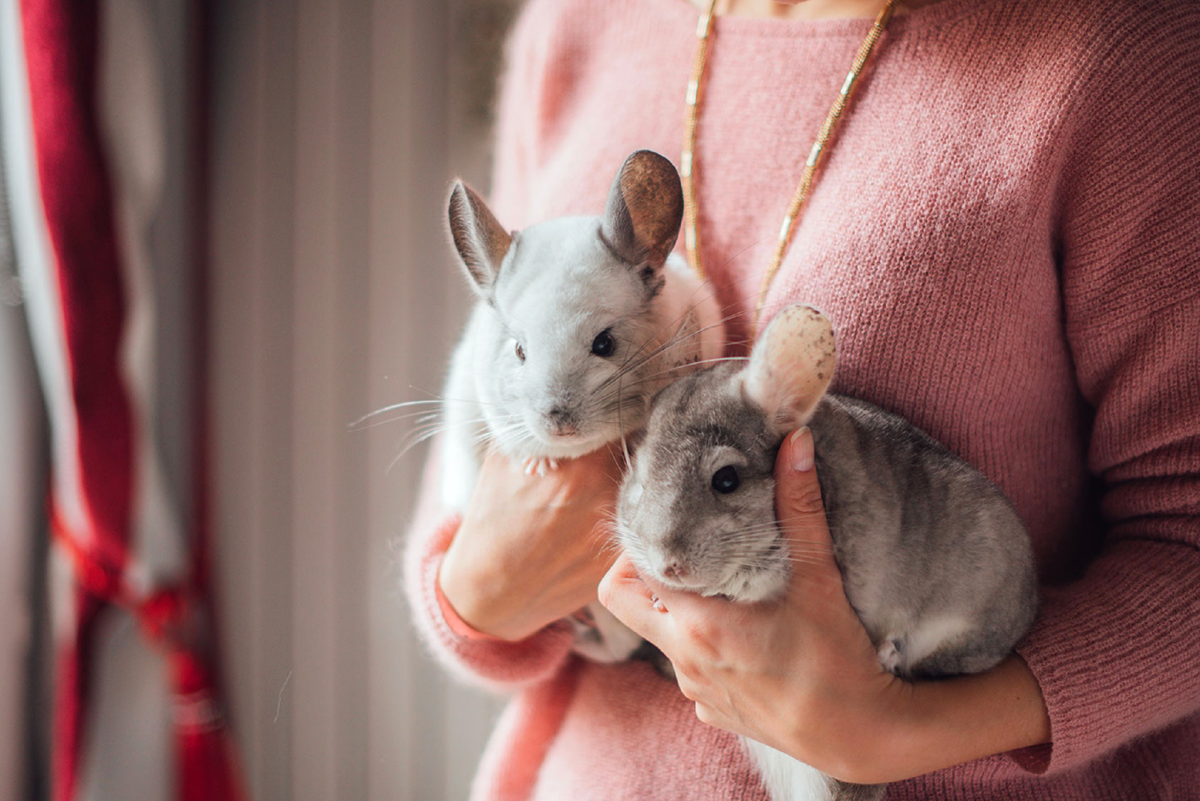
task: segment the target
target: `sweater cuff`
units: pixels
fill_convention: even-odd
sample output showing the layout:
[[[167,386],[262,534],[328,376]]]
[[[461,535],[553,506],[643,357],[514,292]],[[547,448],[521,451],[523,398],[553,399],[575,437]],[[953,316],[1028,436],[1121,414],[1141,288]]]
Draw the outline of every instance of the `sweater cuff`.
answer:
[[[1200,585],[1200,553],[1189,547],[1144,541],[1121,543],[1094,564],[1083,579],[1063,587],[1044,587],[1042,612],[1033,628],[1015,650],[1024,659],[1041,687],[1051,725],[1051,743],[1008,753],[1009,758],[1023,770],[1038,775],[1056,773],[1082,765],[1193,712],[1200,704],[1200,668],[1193,655],[1200,640],[1200,598],[1193,588]]]
[[[407,589],[417,627],[435,655],[456,675],[466,681],[496,690],[511,690],[549,678],[567,659],[574,638],[566,622],[555,623],[523,640],[511,642],[476,631],[458,617],[448,603],[443,604],[437,578],[443,556],[459,527],[460,518],[455,514],[437,527],[432,536],[422,542],[410,542],[407,563]]]
[[[462,619],[444,594],[440,584],[440,571],[441,559],[439,559],[436,572],[433,581],[438,607],[444,621],[450,630],[457,635],[466,639],[487,642],[502,642],[502,639],[476,629]]]

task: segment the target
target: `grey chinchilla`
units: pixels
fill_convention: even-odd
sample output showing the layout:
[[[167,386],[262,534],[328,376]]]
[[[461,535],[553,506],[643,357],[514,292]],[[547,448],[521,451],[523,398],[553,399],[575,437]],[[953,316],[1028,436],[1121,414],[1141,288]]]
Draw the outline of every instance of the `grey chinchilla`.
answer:
[[[830,322],[813,308],[797,305],[785,309],[771,322],[744,365],[725,363],[688,375],[663,390],[655,400],[643,440],[621,490],[618,512],[619,541],[641,573],[667,586],[746,603],[779,598],[788,583],[790,560],[801,558],[775,523],[775,461],[784,435],[803,424],[812,428],[817,472],[834,548],[849,601],[863,623],[885,669],[905,678],[927,679],[988,670],[1005,658],[1033,622],[1037,605],[1037,582],[1030,538],[1011,503],[989,479],[902,418],[859,400],[828,393],[836,362],[835,336]],[[774,801],[879,799],[884,788],[842,784],[763,744],[744,740]]]

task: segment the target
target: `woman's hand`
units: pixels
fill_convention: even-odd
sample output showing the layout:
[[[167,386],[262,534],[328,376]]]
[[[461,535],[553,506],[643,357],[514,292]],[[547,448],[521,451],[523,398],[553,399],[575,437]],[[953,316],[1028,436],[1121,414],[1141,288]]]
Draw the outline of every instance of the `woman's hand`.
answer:
[[[559,462],[559,467],[543,476],[527,475],[522,466],[493,451],[486,456],[476,488],[459,529],[444,557],[438,578],[443,595],[462,619],[478,631],[512,641],[520,640],[596,600],[597,584],[617,555],[606,546],[609,541],[608,521],[615,506],[621,471],[620,450],[603,449],[578,459]]]
[[[619,559],[600,584],[600,601],[624,623],[660,648],[672,661],[682,693],[694,702],[700,720],[770,745],[838,779],[865,784],[895,781],[990,754],[1047,741],[1050,729],[1036,681],[1019,658],[1013,657],[989,673],[938,682],[910,683],[883,671],[868,635],[847,600],[835,560],[814,469],[811,433],[802,428],[784,443],[776,467],[776,515],[793,545],[792,576],[785,595],[778,603],[741,604],[674,591],[642,580],[626,557]]]

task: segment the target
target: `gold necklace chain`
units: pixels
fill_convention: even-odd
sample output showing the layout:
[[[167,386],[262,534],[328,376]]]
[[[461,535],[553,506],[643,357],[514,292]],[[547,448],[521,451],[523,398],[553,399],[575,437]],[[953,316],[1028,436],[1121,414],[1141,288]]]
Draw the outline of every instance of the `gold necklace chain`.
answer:
[[[815,177],[837,125],[853,96],[861,74],[900,0],[886,0],[867,35],[861,44],[838,94],[829,111],[808,156],[798,185],[783,221],[772,261],[762,279],[750,332],[753,339],[771,285],[781,265],[794,229],[794,224],[809,196]],[[691,77],[687,88],[685,133],[681,158],[681,176],[685,198],[684,231],[685,248],[692,268],[703,280],[705,276],[701,262],[698,228],[698,207],[695,191],[696,160],[695,155],[696,135],[702,84],[717,0],[711,0],[708,10],[699,20],[696,31],[698,44]]]

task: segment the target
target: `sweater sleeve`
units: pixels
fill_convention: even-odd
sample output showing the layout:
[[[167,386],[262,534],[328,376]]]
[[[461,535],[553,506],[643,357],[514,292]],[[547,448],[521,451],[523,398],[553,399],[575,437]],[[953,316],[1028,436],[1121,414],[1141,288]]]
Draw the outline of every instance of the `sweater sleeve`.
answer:
[[[1200,18],[1193,4],[1178,3],[1174,19],[1133,31],[1102,60],[1108,66],[1079,87],[1080,109],[1062,175],[1059,238],[1064,314],[1080,392],[1094,414],[1087,460],[1100,488],[1105,537],[1101,552],[1076,581],[1044,588],[1041,617],[1017,649],[1039,681],[1049,712],[1053,744],[1015,753],[1014,760],[1034,774],[1072,769],[1200,709],[1200,192]]]
[[[490,205],[507,227],[520,229],[534,222],[530,189],[532,174],[537,165],[536,154],[540,150],[539,133],[545,124],[548,85],[546,73],[550,27],[543,9],[545,2],[531,0],[523,9],[514,26],[505,48],[505,72],[501,81],[496,113]]]
[[[438,457],[435,451],[426,466],[419,505],[409,532],[404,561],[406,594],[418,631],[434,655],[454,674],[465,681],[499,691],[515,689],[547,678],[557,671],[567,657],[572,643],[572,633],[565,623],[557,623],[519,642],[512,642],[476,634],[441,603],[438,576],[443,557],[458,529],[459,516],[442,509],[437,502]]]
[[[512,689],[547,678],[555,672],[568,656],[572,638],[568,626],[561,622],[516,643],[474,634],[440,599],[438,574],[444,555],[458,529],[459,517],[438,505],[436,446],[427,466],[417,511],[410,527],[405,552],[405,588],[417,629],[434,655],[456,675],[469,682],[500,690]],[[492,205],[500,218],[513,227],[527,224],[529,198],[528,189],[539,116],[544,50],[544,23],[534,12],[537,1],[524,8],[506,45],[506,70],[500,86],[492,188]]]

